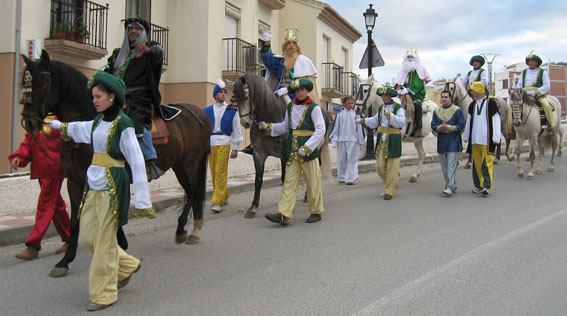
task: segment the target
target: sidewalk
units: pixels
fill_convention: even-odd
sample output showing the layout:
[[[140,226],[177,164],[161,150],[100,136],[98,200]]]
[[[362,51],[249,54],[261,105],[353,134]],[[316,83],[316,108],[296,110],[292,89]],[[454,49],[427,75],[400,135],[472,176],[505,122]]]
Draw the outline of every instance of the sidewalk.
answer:
[[[36,180],[30,181],[28,175],[24,175],[18,176],[10,176],[0,179],[0,220],[0,246],[19,243],[24,243],[30,232],[35,219],[35,208],[39,191],[39,186]],[[184,192],[177,182],[174,173],[170,170],[161,178],[150,184],[152,202],[157,213],[171,206],[183,204],[184,200]],[[240,153],[238,158],[230,161],[228,187],[233,194],[250,191],[251,199],[254,189],[254,181],[255,175],[251,156]],[[280,185],[280,179],[279,160],[270,156],[266,162],[263,186],[264,188]],[[429,136],[424,143],[426,154],[425,164],[438,161],[438,155],[434,153],[435,143],[435,137]],[[412,144],[404,143],[404,152],[410,153],[402,157],[401,166],[415,165],[418,161]],[[359,160],[359,173],[375,172],[375,160]],[[207,177],[206,212],[210,206],[210,202],[212,195],[212,186],[210,173]],[[336,148],[329,147],[331,155],[332,171],[336,177]],[[46,238],[58,235],[52,224],[44,237]],[[67,210],[71,211],[66,189],[62,189],[62,194],[67,203]],[[66,188],[66,182],[62,187]]]

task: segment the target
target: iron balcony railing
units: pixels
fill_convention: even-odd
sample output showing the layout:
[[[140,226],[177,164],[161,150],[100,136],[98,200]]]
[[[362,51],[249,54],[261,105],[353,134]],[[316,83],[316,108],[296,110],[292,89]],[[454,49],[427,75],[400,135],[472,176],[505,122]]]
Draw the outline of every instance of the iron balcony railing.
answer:
[[[360,83],[360,79],[359,79],[358,75],[352,72],[343,72],[345,82],[345,86],[344,95],[347,96],[356,97]]]
[[[107,44],[108,4],[105,6],[86,0],[51,0],[50,39],[64,39],[106,50]]]
[[[163,65],[168,65],[168,48],[169,32],[169,28],[156,25],[152,23],[151,25],[150,40],[157,42],[163,50],[164,54]]]
[[[259,60],[258,47],[239,38],[224,38],[223,42],[226,53],[225,58],[225,63],[224,72],[232,72],[245,74],[246,73],[250,73],[260,75],[264,67]]]
[[[344,94],[344,79],[343,72],[344,68],[337,64],[330,62],[322,63],[323,81],[323,85],[322,89],[327,89],[337,91]]]

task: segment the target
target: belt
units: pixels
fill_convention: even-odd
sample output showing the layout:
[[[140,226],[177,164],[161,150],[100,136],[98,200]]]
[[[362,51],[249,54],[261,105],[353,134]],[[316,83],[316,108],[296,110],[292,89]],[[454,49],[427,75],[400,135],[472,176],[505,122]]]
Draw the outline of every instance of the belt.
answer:
[[[400,134],[400,130],[399,128],[395,128],[391,127],[380,126],[378,130],[380,133],[389,134]]]
[[[93,165],[103,167],[124,167],[126,163],[122,160],[118,160],[114,159],[109,155],[104,153],[99,153],[95,152],[91,163]]]
[[[312,136],[314,133],[314,131],[310,130],[293,130],[292,133],[293,136],[301,136],[299,137]]]

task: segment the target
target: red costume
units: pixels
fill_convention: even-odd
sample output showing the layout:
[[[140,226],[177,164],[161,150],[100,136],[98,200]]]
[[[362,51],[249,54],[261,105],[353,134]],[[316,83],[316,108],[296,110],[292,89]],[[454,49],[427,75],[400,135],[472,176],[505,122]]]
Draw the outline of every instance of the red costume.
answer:
[[[51,221],[53,220],[54,226],[64,242],[67,242],[70,233],[69,228],[70,224],[69,215],[66,210],[66,204],[62,197],[60,192],[64,176],[60,162],[61,141],[60,131],[53,129],[48,136],[40,132],[36,132],[32,135],[37,139],[37,143],[33,138],[31,133],[26,133],[25,139],[20,145],[17,151],[9,156],[10,159],[19,158],[20,160],[18,167],[24,167],[31,162],[31,179],[38,179],[41,188],[41,192],[39,196],[35,223],[29,236],[25,243],[28,247],[32,247],[38,250],[41,250],[41,241],[48,228]]]

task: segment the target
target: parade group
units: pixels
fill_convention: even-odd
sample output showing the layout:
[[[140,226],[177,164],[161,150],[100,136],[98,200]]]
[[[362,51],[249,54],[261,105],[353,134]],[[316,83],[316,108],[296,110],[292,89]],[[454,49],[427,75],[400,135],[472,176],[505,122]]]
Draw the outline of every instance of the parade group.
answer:
[[[88,84],[95,109],[100,114],[91,122],[61,122],[52,116],[43,132],[28,133],[16,152],[9,156],[14,169],[22,168],[31,162],[31,179],[38,179],[41,189],[38,201],[36,220],[24,250],[14,256],[24,260],[36,259],[41,248],[41,240],[52,220],[64,244],[56,253],[65,252],[69,233],[69,216],[60,192],[64,176],[58,160],[61,144],[45,140],[55,138],[93,145],[94,156],[87,173],[87,183],[80,210],[80,242],[93,255],[89,273],[90,311],[105,309],[117,301],[118,290],[127,285],[132,275],[141,268],[141,261],[125,252],[116,242],[117,227],[127,222],[128,210],[120,209],[117,204],[130,206],[130,180],[125,164],[130,166],[134,193],[135,216],[150,218],[156,217],[151,201],[148,182],[164,173],[155,164],[156,155],[151,136],[153,108],[159,106],[161,99],[158,87],[163,59],[163,51],[157,43],[148,41],[149,23],[140,19],[127,19],[125,23],[125,34],[122,46],[113,52],[106,67],[92,76]],[[309,212],[308,223],[321,221],[324,210],[319,161],[320,148],[327,132],[316,88],[317,69],[310,59],[302,53],[297,28],[286,28],[282,47],[283,55],[274,54],[271,48],[271,33],[263,32],[265,43],[260,49],[260,56],[267,70],[266,81],[287,104],[284,121],[278,122],[256,122],[258,128],[273,137],[288,134],[288,155],[284,183],[276,212],[264,215],[269,221],[288,226],[293,216],[301,174],[305,177]],[[361,117],[352,109],[356,100],[347,96],[342,101],[344,110],[337,114],[330,135],[330,141],[337,150],[338,182],[353,186],[358,180],[358,152],[365,141],[364,128],[376,129],[376,170],[384,185],[383,200],[389,200],[394,197],[398,181],[403,137],[422,137],[422,103],[425,97],[425,87],[431,80],[430,74],[421,63],[417,50],[409,49],[405,54],[402,68],[391,85],[379,86],[377,93],[384,103],[373,117]],[[437,147],[445,183],[442,193],[449,197],[457,190],[456,175],[459,155],[463,150],[463,141],[468,142],[472,159],[473,193],[488,196],[493,184],[493,152],[501,137],[501,118],[497,105],[488,94],[488,73],[483,69],[484,57],[476,55],[469,60],[473,68],[461,81],[474,99],[465,113],[455,105],[450,91],[441,92],[441,104],[433,114],[431,129],[437,137]],[[236,97],[227,100],[228,88],[220,79],[213,91],[215,103],[203,109],[213,126],[208,159],[213,185],[212,212],[220,213],[230,196],[227,188],[228,160],[238,156],[240,144],[243,140]],[[556,123],[545,97],[550,88],[549,74],[541,68],[542,59],[531,52],[525,59],[529,68],[523,71],[518,84],[541,105],[543,128],[553,128]],[[411,134],[401,135],[405,126]],[[123,110],[125,103],[129,108],[127,115]],[[400,104],[393,100],[400,96]],[[244,152],[253,152],[253,146]]]

